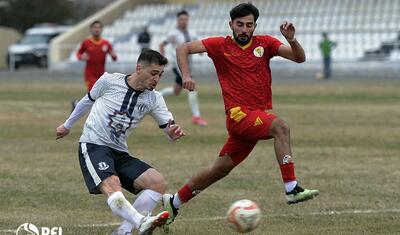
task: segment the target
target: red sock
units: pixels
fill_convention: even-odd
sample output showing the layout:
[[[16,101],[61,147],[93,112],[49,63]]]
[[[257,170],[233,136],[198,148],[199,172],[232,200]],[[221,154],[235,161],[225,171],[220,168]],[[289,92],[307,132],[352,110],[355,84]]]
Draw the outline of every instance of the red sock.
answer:
[[[280,165],[280,167],[282,178],[284,183],[289,182],[297,180],[296,179],[294,168],[294,166],[293,162],[289,162],[291,163],[288,163]]]
[[[199,193],[196,193],[190,189],[188,184],[185,185],[178,191],[179,199],[183,202],[185,203],[197,195]]]

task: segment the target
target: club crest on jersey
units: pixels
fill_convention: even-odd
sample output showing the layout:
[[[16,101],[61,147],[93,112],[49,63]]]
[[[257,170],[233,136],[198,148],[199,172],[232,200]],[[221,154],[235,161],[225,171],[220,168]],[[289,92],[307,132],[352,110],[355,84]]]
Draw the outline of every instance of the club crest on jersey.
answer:
[[[142,113],[145,112],[148,108],[146,104],[140,104],[138,105],[137,106],[137,110]]]
[[[256,47],[253,51],[253,54],[257,57],[262,57],[264,53],[264,48],[260,46]]]
[[[108,125],[111,129],[111,137],[114,141],[118,142],[118,139],[121,135],[126,133],[126,132],[131,126],[133,119],[133,117],[129,114],[127,110],[122,112],[117,110],[113,112],[115,113],[109,115],[109,123]]]
[[[103,45],[102,47],[102,51],[105,52],[109,51],[108,50],[108,46],[107,45]]]

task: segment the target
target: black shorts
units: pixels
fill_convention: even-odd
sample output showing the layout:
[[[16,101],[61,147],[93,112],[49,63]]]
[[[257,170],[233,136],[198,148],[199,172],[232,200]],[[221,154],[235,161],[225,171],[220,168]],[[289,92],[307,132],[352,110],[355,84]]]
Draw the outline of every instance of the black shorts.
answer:
[[[173,69],[172,69],[176,76],[175,78],[175,82],[181,86],[183,86],[183,83],[182,78],[178,69],[174,67]]]
[[[106,146],[87,143],[79,143],[79,161],[83,176],[88,189],[91,194],[101,194],[100,190],[97,188],[102,181],[110,176],[115,175],[119,177],[122,187],[135,195],[142,190],[134,188],[134,180],[147,170],[152,167],[144,162],[131,156],[127,152],[122,152]]]

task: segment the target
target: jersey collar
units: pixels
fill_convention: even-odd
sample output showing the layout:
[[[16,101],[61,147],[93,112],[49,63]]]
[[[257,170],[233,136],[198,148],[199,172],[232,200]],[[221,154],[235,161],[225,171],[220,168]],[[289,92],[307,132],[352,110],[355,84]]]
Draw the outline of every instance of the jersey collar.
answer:
[[[144,91],[139,91],[134,89],[134,88],[130,86],[127,79],[128,79],[128,77],[132,74],[129,74],[125,76],[125,79],[124,79],[127,86],[129,90],[132,90],[136,92],[137,93],[141,93]]]
[[[239,46],[242,50],[246,50],[248,48],[252,45],[253,38],[251,38],[251,40],[245,45],[243,45],[243,46],[236,42],[236,41],[232,35],[231,37],[232,41]]]
[[[101,43],[103,40],[100,36],[99,40],[95,40],[94,37],[90,37],[89,40],[95,44],[101,44]]]

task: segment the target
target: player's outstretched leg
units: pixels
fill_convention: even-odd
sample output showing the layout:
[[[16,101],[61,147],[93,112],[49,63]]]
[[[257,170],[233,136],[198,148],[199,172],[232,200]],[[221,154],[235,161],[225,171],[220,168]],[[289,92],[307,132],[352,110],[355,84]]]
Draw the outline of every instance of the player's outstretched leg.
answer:
[[[153,190],[149,189],[145,189],[145,190],[141,192],[132,205],[140,214],[145,215],[151,214],[151,213],[154,209],[159,201],[161,200],[162,196],[162,194]],[[131,231],[134,227],[129,221],[125,220],[124,220],[118,228],[111,234],[114,235],[132,235]]]
[[[229,155],[225,155],[221,157],[218,157],[214,164],[206,168],[199,171],[191,178],[187,184],[186,184],[173,195],[169,194],[164,194],[162,198],[164,210],[170,212],[170,219],[166,223],[164,227],[164,231],[167,232],[169,231],[169,224],[172,223],[178,214],[178,210],[182,204],[186,203],[193,198],[198,195],[201,191],[205,189],[214,183],[228,175],[235,166],[236,166]]]
[[[290,130],[287,124],[282,119],[276,118],[271,124],[269,131],[269,136],[274,138],[274,144],[275,152],[280,168],[282,179],[284,183],[286,194],[286,200],[288,204],[292,204],[300,202],[309,200],[313,198],[319,194],[319,191],[314,189],[304,189],[300,187],[298,183],[295,175],[294,162],[292,156],[291,148],[290,143]]]
[[[165,224],[169,217],[169,213],[168,211],[164,211],[155,216],[147,216],[143,218],[139,226],[139,230],[138,235],[151,235],[153,232],[155,228],[163,226]]]

